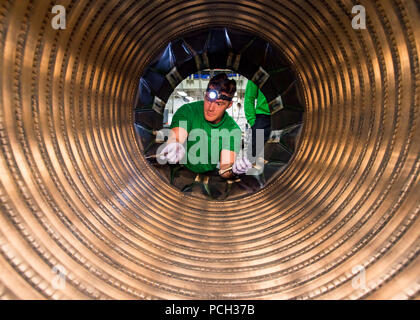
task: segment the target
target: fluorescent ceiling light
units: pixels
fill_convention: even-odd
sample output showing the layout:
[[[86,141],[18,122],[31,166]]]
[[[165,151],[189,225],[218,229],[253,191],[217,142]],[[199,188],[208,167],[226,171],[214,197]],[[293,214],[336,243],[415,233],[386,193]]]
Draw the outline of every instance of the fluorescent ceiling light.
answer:
[[[186,97],[188,94],[186,92],[182,91],[177,91],[177,93],[181,96]]]

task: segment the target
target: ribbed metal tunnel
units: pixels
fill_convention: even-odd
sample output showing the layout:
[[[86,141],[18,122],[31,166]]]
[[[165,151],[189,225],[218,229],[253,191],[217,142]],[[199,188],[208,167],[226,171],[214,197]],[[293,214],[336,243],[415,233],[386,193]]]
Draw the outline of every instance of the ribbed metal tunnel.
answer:
[[[0,0],[0,139],[1,143],[0,172],[0,294],[1,298],[108,299],[142,298],[173,299],[282,299],[290,298],[359,299],[420,298],[419,183],[420,158],[419,91],[420,9],[416,0],[359,1],[366,8],[367,30],[352,30],[352,7],[359,2],[347,0],[231,1],[178,0],[174,1],[60,1],[67,11],[67,29],[55,31],[51,26],[53,1],[14,1]],[[237,201],[213,202],[189,197],[163,182],[143,157],[133,129],[133,107],[140,76],[151,60],[170,41],[190,31],[224,25],[254,34],[280,48],[296,71],[306,102],[305,122],[300,144],[290,165],[275,181],[259,192]]]

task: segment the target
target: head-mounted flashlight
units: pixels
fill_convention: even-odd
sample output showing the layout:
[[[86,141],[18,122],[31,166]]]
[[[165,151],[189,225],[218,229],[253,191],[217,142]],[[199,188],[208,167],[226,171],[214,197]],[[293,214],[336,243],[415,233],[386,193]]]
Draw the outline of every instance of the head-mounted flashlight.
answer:
[[[207,88],[207,91],[206,89],[208,99],[213,102],[214,101],[219,100],[232,101],[232,97],[230,97],[221,93],[214,89]]]

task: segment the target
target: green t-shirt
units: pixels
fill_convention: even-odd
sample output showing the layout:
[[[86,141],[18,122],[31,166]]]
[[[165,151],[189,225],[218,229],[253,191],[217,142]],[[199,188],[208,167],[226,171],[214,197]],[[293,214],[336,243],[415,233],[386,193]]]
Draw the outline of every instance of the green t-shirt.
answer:
[[[245,92],[244,101],[244,108],[245,114],[247,121],[251,127],[254,125],[256,118],[256,114],[261,114],[270,115],[270,111],[269,106],[266,99],[264,95],[258,87],[258,86],[254,84],[251,80],[248,80]],[[256,107],[255,104],[255,100],[257,100]]]
[[[185,129],[188,133],[188,137],[186,145],[186,157],[181,161],[189,170],[199,173],[210,171],[216,169],[218,163],[220,158],[220,154],[221,150],[229,150],[238,153],[241,145],[241,131],[239,127],[232,117],[226,111],[220,123],[214,124],[205,120],[204,113],[204,101],[198,101],[186,104],[179,108],[173,116],[170,128],[181,127]]]

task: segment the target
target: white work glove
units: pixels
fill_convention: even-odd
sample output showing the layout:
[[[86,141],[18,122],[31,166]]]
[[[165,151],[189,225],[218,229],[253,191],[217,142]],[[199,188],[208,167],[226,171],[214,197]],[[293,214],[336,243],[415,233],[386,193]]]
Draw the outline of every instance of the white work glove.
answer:
[[[232,171],[233,173],[238,175],[246,173],[248,170],[252,168],[252,165],[250,161],[245,157],[240,157],[242,158],[237,158],[232,167]]]
[[[184,147],[181,143],[175,142],[167,144],[160,153],[160,162],[165,162],[166,159],[170,164],[174,164],[178,162],[184,157],[185,153],[186,152]]]

